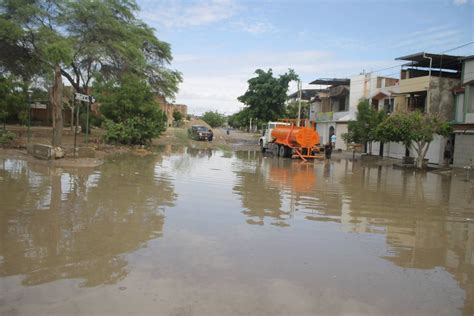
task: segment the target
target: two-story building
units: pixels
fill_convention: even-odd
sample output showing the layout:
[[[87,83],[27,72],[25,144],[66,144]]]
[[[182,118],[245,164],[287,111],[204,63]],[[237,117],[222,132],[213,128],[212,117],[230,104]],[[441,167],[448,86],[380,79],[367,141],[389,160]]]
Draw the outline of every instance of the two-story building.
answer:
[[[394,94],[394,111],[413,111],[417,110],[426,113],[430,113],[438,115],[448,121],[454,120],[454,98],[453,89],[460,85],[461,73],[461,65],[460,56],[456,56],[440,54],[434,54],[421,52],[397,58],[395,60],[408,61],[401,68],[398,92]],[[434,139],[430,146],[425,158],[429,160],[429,163],[444,164],[444,151],[447,140],[443,137],[438,135],[434,135]],[[407,154],[414,157],[416,153],[410,148],[405,148],[405,145],[395,143],[384,144],[383,155],[388,157],[401,158]]]
[[[350,79],[344,78],[341,79],[335,78],[331,79],[318,79],[311,82],[309,84],[321,86],[315,97],[311,99],[310,108],[310,120],[316,122],[316,126],[317,130],[320,135],[322,144],[330,141],[330,136],[335,133],[337,138],[336,148],[342,148],[343,145],[340,131],[337,130],[336,123],[339,119],[348,115],[350,110],[349,107],[349,95]]]
[[[455,97],[454,122],[454,137],[453,141],[454,145],[453,166],[458,167],[470,166],[474,165],[474,55],[462,58],[461,57],[462,66],[461,85],[453,90]]]

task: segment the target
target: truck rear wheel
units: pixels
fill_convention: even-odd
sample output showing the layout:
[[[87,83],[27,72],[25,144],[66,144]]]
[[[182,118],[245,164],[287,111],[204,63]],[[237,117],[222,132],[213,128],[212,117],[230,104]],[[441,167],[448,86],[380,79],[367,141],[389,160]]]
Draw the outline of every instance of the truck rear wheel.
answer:
[[[273,148],[272,147],[273,151],[273,155],[276,157],[279,156],[279,145],[277,144],[272,144]]]
[[[280,145],[279,148],[279,156],[281,157],[288,158],[290,155],[291,150],[288,146],[282,145]]]

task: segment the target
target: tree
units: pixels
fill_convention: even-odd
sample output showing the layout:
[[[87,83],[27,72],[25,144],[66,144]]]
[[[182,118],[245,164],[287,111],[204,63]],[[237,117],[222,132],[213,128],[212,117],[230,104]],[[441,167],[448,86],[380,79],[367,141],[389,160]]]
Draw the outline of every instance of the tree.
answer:
[[[414,148],[417,154],[416,163],[416,167],[420,169],[423,167],[423,161],[435,134],[443,136],[448,136],[452,131],[452,126],[443,119],[436,115],[416,111],[414,112],[398,112],[386,117],[376,130],[377,137],[382,141],[387,142],[396,142],[403,143],[405,146]]]
[[[181,80],[181,76],[179,72],[167,68],[172,59],[169,43],[158,40],[154,34],[154,30],[136,17],[138,8],[134,0],[100,1],[79,0],[75,1],[55,0],[3,0],[0,4],[0,49],[0,67],[19,73],[26,77],[30,74],[28,65],[38,65],[38,69],[31,67],[38,72],[53,71],[55,80],[51,94],[54,116],[53,126],[59,131],[62,127],[60,97],[61,89],[60,80],[63,75],[78,92],[88,94],[91,83],[98,73],[108,80],[119,80],[130,73],[147,80],[152,91],[166,97],[173,97]]]
[[[181,123],[184,117],[181,111],[180,111],[176,109],[173,112],[173,119],[176,123],[178,125]]]
[[[203,114],[202,119],[204,121],[208,124],[213,128],[222,126],[225,123],[226,119],[224,115],[219,113],[216,111],[208,111]]]
[[[290,81],[299,79],[295,72],[291,69],[286,73],[276,78],[273,75],[272,69],[270,69],[266,72],[258,68],[255,72],[257,76],[248,80],[248,88],[244,95],[238,97],[238,100],[246,105],[251,116],[252,117],[263,122],[271,121],[284,116],[285,114],[285,102],[287,98],[287,92]]]
[[[377,127],[383,120],[385,116],[384,112],[374,110],[369,104],[368,100],[361,100],[357,107],[358,111],[357,112],[356,120],[348,122],[348,133],[343,134],[342,137],[347,143],[351,143],[368,144],[369,152],[370,156],[372,153],[372,142],[378,140],[376,132]]]
[[[292,101],[287,105],[286,112],[286,116],[289,118],[293,119],[297,119],[298,115],[299,101]],[[300,117],[301,119],[308,118],[309,112],[309,102],[305,100],[301,100],[301,108]]]
[[[227,120],[228,120],[229,125],[235,128],[237,128],[248,127],[249,125],[251,115],[249,109],[245,108],[240,111],[229,116]]]
[[[101,104],[101,111],[105,118],[104,126],[107,130],[105,137],[105,141],[113,143],[120,143],[129,145],[138,144],[147,144],[155,137],[165,130],[166,116],[159,108],[159,104],[156,102],[154,94],[146,80],[133,75],[123,77],[121,81],[112,80],[96,82],[94,87],[98,95],[98,100]]]

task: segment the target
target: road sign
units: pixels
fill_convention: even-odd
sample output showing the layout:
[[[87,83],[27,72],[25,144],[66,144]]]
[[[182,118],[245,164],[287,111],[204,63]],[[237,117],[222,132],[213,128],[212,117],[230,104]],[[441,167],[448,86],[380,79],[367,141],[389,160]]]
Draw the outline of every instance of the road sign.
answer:
[[[95,103],[96,100],[95,99],[93,96],[91,96],[79,93],[75,93],[75,99],[77,100],[86,102]]]

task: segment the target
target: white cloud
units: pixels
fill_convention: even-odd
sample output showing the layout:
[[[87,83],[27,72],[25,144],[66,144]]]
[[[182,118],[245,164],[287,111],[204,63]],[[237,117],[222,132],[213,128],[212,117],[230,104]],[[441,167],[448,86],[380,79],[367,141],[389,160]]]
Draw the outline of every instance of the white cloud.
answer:
[[[468,0],[453,0],[453,3],[456,5],[463,5],[468,3]]]
[[[248,21],[241,21],[234,23],[234,26],[239,30],[247,32],[253,34],[258,34],[274,32],[278,29],[275,29],[277,28],[267,21],[261,20],[250,20]]]
[[[275,76],[284,73],[291,67],[302,79],[303,83],[307,83],[319,77],[347,77],[359,73],[364,69],[368,71],[393,66],[395,62],[391,60],[340,60],[333,54],[328,52],[307,50],[309,51],[271,52],[261,52],[223,57],[217,56],[204,56],[181,55],[176,56],[174,67],[183,70],[184,81],[180,86],[180,91],[177,96],[177,102],[187,104],[191,113],[200,114],[208,110],[216,110],[229,114],[236,112],[244,105],[237,101],[237,97],[245,93],[247,86],[247,80],[254,76],[254,72],[258,67],[265,70],[272,68]]]
[[[158,5],[152,1],[147,3],[149,6],[153,6],[153,8],[146,7],[140,14],[143,19],[149,22],[159,24],[169,28],[174,27],[187,27],[207,25],[228,19],[229,18],[236,14],[239,9],[238,5],[232,0],[212,0],[210,1],[198,1],[194,2],[184,1],[168,1],[162,2]]]

